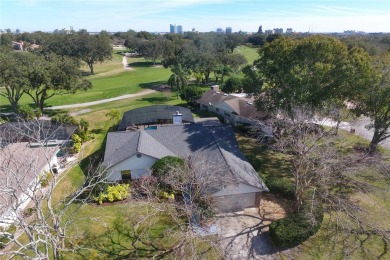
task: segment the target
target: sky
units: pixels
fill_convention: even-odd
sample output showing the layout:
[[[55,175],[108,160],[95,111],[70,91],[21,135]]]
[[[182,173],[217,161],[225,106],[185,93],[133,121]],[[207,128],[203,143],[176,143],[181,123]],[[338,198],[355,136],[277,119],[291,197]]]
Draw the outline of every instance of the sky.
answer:
[[[183,31],[189,31],[193,28],[201,32],[214,31],[218,28],[232,27],[233,31],[256,32],[261,24],[264,30],[278,28],[291,28],[296,32],[309,32],[313,33],[328,32],[341,32],[348,30],[371,32],[390,32],[390,0],[230,0],[0,0],[0,29],[6,29],[26,31],[52,31],[56,29],[70,28],[72,25],[74,30],[86,29],[90,32],[97,32],[104,30],[111,32],[124,31],[131,29],[137,31],[162,32],[169,32],[169,24],[183,25]]]

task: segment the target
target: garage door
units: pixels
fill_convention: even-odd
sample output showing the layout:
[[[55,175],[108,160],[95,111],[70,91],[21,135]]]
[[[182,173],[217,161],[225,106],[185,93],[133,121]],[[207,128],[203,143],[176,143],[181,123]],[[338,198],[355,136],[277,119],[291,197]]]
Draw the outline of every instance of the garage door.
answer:
[[[246,208],[259,207],[259,204],[260,192],[256,193],[252,192],[254,193],[237,194],[214,197],[214,203],[217,209],[221,212],[232,212],[241,211]]]

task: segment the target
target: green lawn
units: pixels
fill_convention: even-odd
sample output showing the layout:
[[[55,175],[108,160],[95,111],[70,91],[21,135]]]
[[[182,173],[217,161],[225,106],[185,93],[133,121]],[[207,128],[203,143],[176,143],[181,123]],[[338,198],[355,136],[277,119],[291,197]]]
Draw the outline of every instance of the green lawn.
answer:
[[[244,46],[246,45],[242,45],[234,49],[234,53],[239,53],[243,55],[247,60],[249,64],[253,64],[253,61],[259,58],[258,49],[259,48],[255,48]]]
[[[124,70],[121,58],[122,56],[115,54],[113,60],[105,63],[95,65],[97,74],[85,77],[92,82],[93,88],[85,92],[79,92],[75,94],[69,94],[57,95],[49,99],[46,103],[47,106],[61,105],[87,102],[110,98],[122,95],[135,93],[145,89],[154,87],[158,85],[165,84],[170,75],[170,70],[159,67],[157,68],[143,58],[129,58],[128,61],[133,70]],[[7,99],[1,96],[0,101],[1,107],[0,111],[11,110]],[[31,98],[25,94],[21,99],[20,104],[32,103]]]

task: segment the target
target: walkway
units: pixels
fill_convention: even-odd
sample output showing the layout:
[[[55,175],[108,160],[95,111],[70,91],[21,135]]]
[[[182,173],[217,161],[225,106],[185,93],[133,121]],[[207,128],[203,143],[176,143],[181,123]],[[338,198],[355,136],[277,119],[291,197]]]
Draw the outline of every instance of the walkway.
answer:
[[[134,97],[141,96],[149,94],[156,92],[156,90],[148,89],[134,94],[128,94],[112,98],[100,100],[89,102],[74,104],[65,105],[49,107],[43,108],[46,110],[53,110],[66,109],[73,108],[86,107],[104,103],[125,99]]]

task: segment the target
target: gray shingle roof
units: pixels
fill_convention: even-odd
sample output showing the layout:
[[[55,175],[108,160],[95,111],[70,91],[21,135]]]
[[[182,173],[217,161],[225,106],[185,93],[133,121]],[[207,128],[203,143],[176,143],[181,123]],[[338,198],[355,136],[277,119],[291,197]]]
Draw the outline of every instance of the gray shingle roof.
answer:
[[[161,158],[170,155],[182,157],[189,157],[195,154],[201,154],[208,165],[221,167],[221,171],[215,170],[214,173],[219,175],[220,179],[232,179],[234,183],[238,184],[240,182],[248,184],[263,190],[268,190],[256,172],[239,149],[233,130],[230,126],[218,126],[206,127],[202,125],[194,124],[189,124],[185,125],[179,125],[161,126],[154,130],[148,130],[108,133],[105,157],[105,164],[111,166],[129,157],[138,152],[157,158]],[[209,187],[209,190],[214,192],[221,188],[216,182],[214,187]]]
[[[155,105],[153,106],[147,106],[138,108],[125,112],[123,116],[120,124],[118,130],[123,132],[128,127],[134,125],[138,125],[155,124],[166,121],[172,120],[172,115],[179,111],[182,115],[183,122],[195,123],[190,109],[178,106],[160,105]]]

